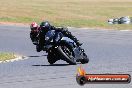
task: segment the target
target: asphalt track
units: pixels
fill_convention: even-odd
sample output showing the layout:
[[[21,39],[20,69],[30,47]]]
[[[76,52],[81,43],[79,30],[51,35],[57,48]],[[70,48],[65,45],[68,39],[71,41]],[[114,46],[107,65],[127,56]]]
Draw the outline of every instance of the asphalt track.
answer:
[[[48,55],[44,52],[37,53],[35,50],[35,47],[30,40],[29,35],[29,27],[25,26],[16,26],[0,25],[0,51],[4,51],[13,52],[18,54],[23,55],[28,57],[28,59],[13,62],[5,63],[1,63],[0,66],[0,88],[132,88],[132,83],[128,84],[89,84],[82,86],[81,86],[76,83],[76,79],[75,76],[77,72],[77,68],[81,65],[79,64],[75,65],[69,65],[65,62],[63,61],[59,61],[54,64],[56,65],[51,65],[47,62],[46,55]],[[88,64],[82,65],[84,69],[85,69],[87,73],[118,73],[126,73],[132,75],[132,31],[103,30],[99,30],[81,29],[70,28],[69,30],[76,36],[77,36],[80,41],[84,43],[83,46],[86,52],[90,59],[90,61]]]

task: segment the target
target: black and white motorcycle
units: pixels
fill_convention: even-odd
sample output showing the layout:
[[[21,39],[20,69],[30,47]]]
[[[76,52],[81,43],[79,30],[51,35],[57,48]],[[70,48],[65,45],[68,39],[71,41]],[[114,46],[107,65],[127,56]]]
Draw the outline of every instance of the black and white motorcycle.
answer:
[[[48,54],[47,58],[49,63],[52,64],[54,64],[56,61],[61,59],[62,60],[63,60],[72,65],[76,65],[76,62],[82,62],[80,63],[84,64],[89,62],[89,58],[87,56],[84,51],[85,50],[80,47],[82,46],[77,46],[75,42],[71,39],[65,36],[60,32],[56,32],[55,30],[51,30],[47,32],[45,36],[46,46],[45,45],[46,51]]]

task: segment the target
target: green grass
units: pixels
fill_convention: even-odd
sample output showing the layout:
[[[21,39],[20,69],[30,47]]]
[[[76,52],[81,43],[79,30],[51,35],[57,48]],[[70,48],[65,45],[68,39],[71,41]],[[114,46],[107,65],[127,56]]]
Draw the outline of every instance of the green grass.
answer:
[[[15,58],[15,55],[13,53],[1,52],[0,53],[0,61],[3,61],[13,59]]]
[[[43,20],[48,20],[57,26],[66,26],[85,27],[103,28],[122,29],[132,29],[132,25],[108,25],[107,20],[110,18],[114,18],[124,16],[131,16],[132,12],[132,0],[0,0],[0,7],[1,5],[0,12],[0,21],[3,22],[9,22],[28,23],[32,23],[30,22],[35,21],[39,23]]]

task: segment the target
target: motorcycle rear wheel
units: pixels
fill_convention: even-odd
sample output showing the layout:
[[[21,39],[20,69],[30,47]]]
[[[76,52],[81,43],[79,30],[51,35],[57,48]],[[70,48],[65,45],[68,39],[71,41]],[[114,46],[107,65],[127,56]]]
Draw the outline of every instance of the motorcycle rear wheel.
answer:
[[[49,53],[48,54],[47,59],[48,61],[51,65],[55,63],[57,60],[54,55],[55,54]]]

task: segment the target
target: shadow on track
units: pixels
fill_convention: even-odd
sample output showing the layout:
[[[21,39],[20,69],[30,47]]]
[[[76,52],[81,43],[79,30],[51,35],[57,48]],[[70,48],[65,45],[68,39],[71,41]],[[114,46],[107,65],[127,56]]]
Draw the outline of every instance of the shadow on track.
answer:
[[[51,64],[47,65],[31,65],[34,66],[71,66],[68,64],[55,64],[49,65]]]
[[[42,56],[36,55],[32,55],[30,56],[26,56],[29,57],[39,57],[48,56],[46,55],[40,55]]]

